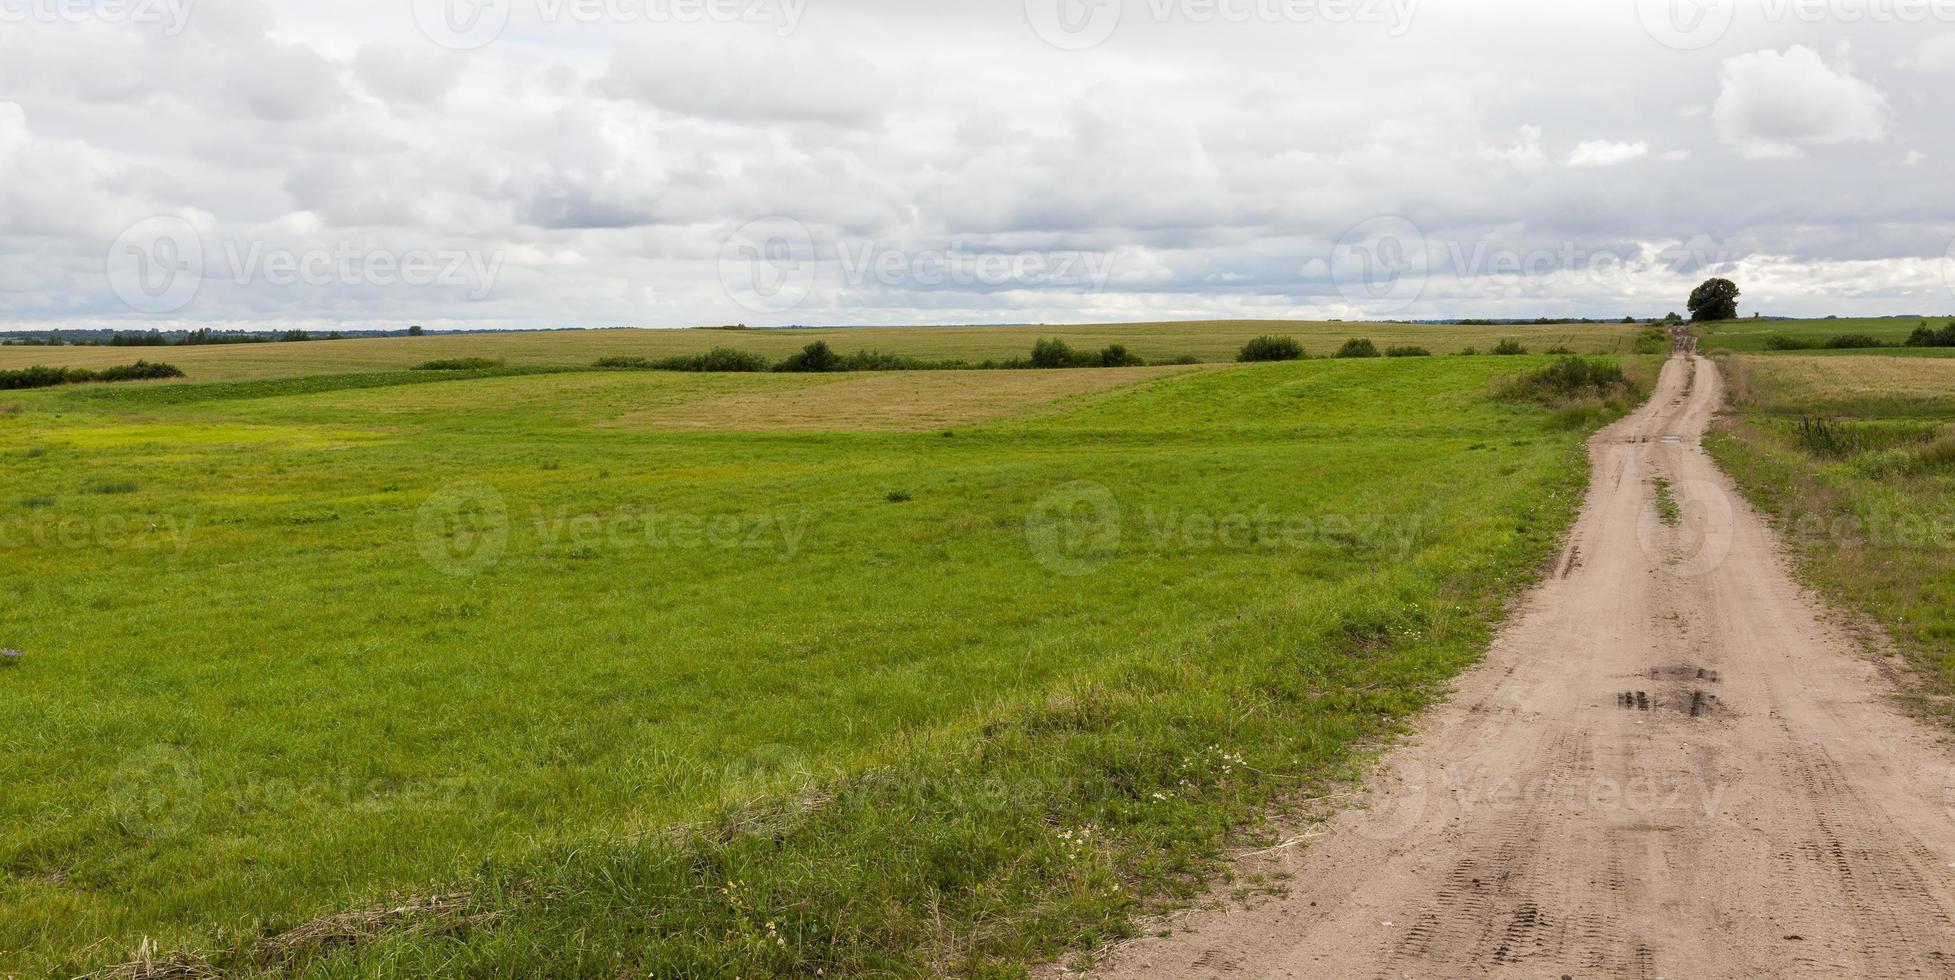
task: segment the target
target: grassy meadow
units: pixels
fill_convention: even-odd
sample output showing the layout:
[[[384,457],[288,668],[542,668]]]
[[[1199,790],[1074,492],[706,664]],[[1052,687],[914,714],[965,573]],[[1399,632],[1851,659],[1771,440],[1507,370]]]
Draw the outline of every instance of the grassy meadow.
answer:
[[[1817,357],[1780,355],[1721,357],[1735,410],[1706,443],[1720,464],[1784,532],[1796,552],[1803,578],[1823,593],[1879,622],[1894,641],[1894,650],[1918,669],[1923,708],[1955,723],[1955,592],[1955,358],[1898,358],[1878,355]]]
[[[899,353],[925,360],[999,361],[1028,353],[1038,338],[1056,337],[1081,350],[1096,350],[1118,342],[1151,362],[1187,356],[1210,362],[1230,362],[1245,342],[1264,333],[1296,337],[1312,356],[1328,356],[1350,337],[1370,337],[1379,345],[1422,345],[1441,355],[1473,347],[1485,353],[1503,339],[1515,338],[1536,352],[1562,346],[1585,354],[1632,353],[1635,330],[1622,325],[1574,324],[1485,327],[1290,321],[1214,321],[1076,326],[639,330],[450,335],[307,342],[307,351],[298,355],[276,344],[154,348],[0,346],[0,371],[35,366],[97,368],[145,358],[170,362],[196,381],[292,377],[295,373],[342,374],[400,371],[434,359],[482,356],[516,366],[588,367],[602,357],[636,356],[653,358],[698,353],[721,345],[780,359],[817,340],[825,341],[842,354],[871,350]]]
[[[0,644],[26,653],[0,672],[8,723],[0,734],[0,976],[73,976],[140,959],[243,976],[1020,976],[1027,965],[1130,933],[1137,913],[1189,896],[1268,808],[1341,782],[1481,652],[1507,600],[1554,550],[1587,479],[1584,439],[1603,416],[1496,398],[1502,379],[1549,364],[1549,357],[1448,357],[1072,371],[803,375],[569,371],[441,375],[393,370],[443,350],[543,365],[751,336],[745,332],[441,338],[167,351],[200,382],[76,387],[0,394]],[[1116,338],[1151,356],[1222,350],[1204,329]],[[930,332],[935,357],[989,351],[1002,331]],[[1478,341],[1421,330],[1435,350]],[[1628,348],[1621,336],[1587,333],[1591,349]],[[1647,378],[1655,358],[1624,359]]]

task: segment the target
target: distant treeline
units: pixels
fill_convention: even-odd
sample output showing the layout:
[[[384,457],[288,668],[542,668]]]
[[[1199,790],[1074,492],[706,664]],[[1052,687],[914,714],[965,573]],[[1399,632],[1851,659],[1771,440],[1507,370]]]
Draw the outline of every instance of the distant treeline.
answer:
[[[184,373],[173,365],[140,361],[130,365],[115,366],[98,370],[36,366],[18,370],[0,371],[0,390],[20,390],[92,382],[116,382],[184,377]]]
[[[55,330],[44,333],[18,333],[0,336],[0,345],[21,346],[87,346],[144,347],[197,346],[271,343],[423,336],[426,332],[421,326],[412,326],[401,330],[381,331],[334,331],[318,333],[302,329],[265,331],[261,330],[214,330],[207,328],[167,331]],[[479,333],[488,331],[452,331],[456,333]]]
[[[1464,326],[1558,325],[1567,324],[1631,324],[1664,322],[1654,318],[1640,319],[1632,315],[1619,319],[1561,318],[1542,317],[1530,320],[1526,319],[1463,319],[1443,322]],[[1669,315],[1675,317],[1674,313]]]

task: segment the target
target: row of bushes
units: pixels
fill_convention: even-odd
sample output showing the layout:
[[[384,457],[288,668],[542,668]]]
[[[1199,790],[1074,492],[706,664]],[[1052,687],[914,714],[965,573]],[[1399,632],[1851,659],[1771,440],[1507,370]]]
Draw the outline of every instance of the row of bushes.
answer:
[[[53,368],[37,366],[16,370],[0,371],[0,390],[18,390],[93,382],[116,382],[184,377],[182,370],[168,364],[139,361],[131,365],[114,366],[98,370],[75,368]]]
[[[1075,349],[1064,340],[1040,338],[1028,357],[975,363],[959,360],[932,361],[874,351],[838,354],[824,341],[816,341],[776,364],[761,354],[719,346],[703,353],[655,358],[640,356],[610,356],[596,361],[598,368],[691,372],[740,373],[778,372],[805,373],[971,369],[1036,369],[1136,367],[1150,363],[1118,343],[1096,351]],[[1246,343],[1236,358],[1239,363],[1305,360],[1309,355],[1293,337],[1261,336]],[[1415,345],[1392,346],[1382,350],[1369,338],[1352,338],[1331,356],[1337,358],[1432,357],[1430,349]],[[500,362],[475,363],[471,361],[429,362],[421,370],[464,369],[471,367],[500,366]],[[1526,355],[1530,351],[1517,340],[1505,339],[1490,351],[1495,355]],[[1184,356],[1155,364],[1200,364],[1196,357]],[[1548,354],[1573,353],[1559,346]],[[1470,347],[1459,353],[1472,356],[1479,352]]]
[[[419,371],[466,371],[499,369],[505,366],[505,360],[477,357],[431,360],[415,366],[412,370]]]
[[[1817,338],[1802,338],[1784,334],[1774,334],[1766,339],[1766,349],[1774,351],[1866,349],[1894,346],[1869,335],[1861,334],[1846,334],[1823,339]]]
[[[1904,345],[1913,348],[1932,348],[1955,347],[1955,320],[1952,320],[1943,327],[1937,330],[1923,323],[1912,333]]]
[[[1118,343],[1097,351],[1077,351],[1061,339],[1039,339],[1029,356],[999,361],[927,360],[875,351],[859,351],[844,355],[836,352],[824,341],[816,341],[777,363],[760,354],[720,346],[704,353],[663,357],[617,356],[602,358],[595,365],[600,368],[690,372],[743,373],[775,372],[786,373],[826,373],[883,371],[1091,368],[1144,366],[1147,362]],[[1191,356],[1162,363],[1179,364],[1200,363]]]
[[[1866,334],[1844,334],[1825,339],[1803,338],[1781,333],[1772,335],[1766,339],[1766,349],[1774,351],[1867,349],[1894,347],[1898,346]],[[1920,324],[1900,346],[1911,348],[1940,348],[1955,347],[1955,320],[1940,328],[1933,328],[1924,323]]]
[[[1261,336],[1250,341],[1243,347],[1237,357],[1239,363],[1305,360],[1309,356],[1297,341],[1290,337]],[[1432,356],[1432,352],[1425,347],[1413,345],[1391,346],[1381,351],[1373,341],[1367,338],[1354,338],[1346,341],[1331,357],[1336,358],[1421,357]],[[1497,355],[1524,355],[1530,351],[1514,339],[1502,340],[1491,352]],[[1461,351],[1461,355],[1476,355],[1479,351],[1471,347]],[[1571,353],[1564,348],[1557,348],[1549,353]]]

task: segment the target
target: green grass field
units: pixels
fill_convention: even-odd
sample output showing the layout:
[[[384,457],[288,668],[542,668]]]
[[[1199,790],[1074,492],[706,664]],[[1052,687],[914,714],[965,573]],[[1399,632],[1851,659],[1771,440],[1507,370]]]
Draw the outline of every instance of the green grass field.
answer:
[[[1767,320],[1736,320],[1701,325],[1695,328],[1707,352],[1719,350],[1753,353],[1766,351],[1769,338],[1777,334],[1820,343],[1842,335],[1866,335],[1883,342],[1899,345],[1918,327],[1924,324],[1939,328],[1955,316],[1933,316],[1925,318],[1848,318],[1787,321]]]
[[[1263,333],[1295,336],[1312,356],[1326,356],[1351,337],[1368,337],[1380,345],[1423,345],[1442,355],[1471,347],[1486,351],[1505,338],[1515,338],[1538,352],[1561,345],[1583,353],[1630,353],[1637,329],[1623,325],[1568,325],[1483,327],[1272,321],[1212,321],[1076,326],[706,330],[632,330],[456,335],[309,342],[303,355],[273,344],[176,348],[0,347],[0,371],[37,365],[94,368],[146,358],[174,363],[195,380],[228,380],[292,376],[295,372],[336,374],[403,370],[430,360],[474,356],[506,360],[509,365],[587,367],[602,356],[659,357],[695,353],[723,345],[779,359],[816,340],[825,340],[843,354],[861,350],[895,352],[929,360],[995,361],[1027,354],[1039,337],[1059,337],[1077,348],[1095,350],[1120,342],[1148,360],[1163,361],[1186,355],[1212,362],[1232,361],[1244,342]]]
[[[75,975],[129,960],[141,944],[234,974],[586,976],[1020,975],[1025,965],[1129,933],[1135,914],[1191,894],[1225,848],[1274,805],[1343,779],[1481,652],[1504,604],[1553,550],[1587,479],[1583,442],[1598,417],[1497,400],[1499,379],[1547,363],[1542,357],[1457,357],[1192,368],[826,376],[570,372],[484,377],[377,371],[446,350],[543,365],[749,335],[638,333],[212,348],[179,359],[197,377],[302,379],[80,387],[0,394],[0,644],[27,654],[0,672],[8,723],[0,734],[0,976]],[[924,353],[968,353],[1039,334],[979,331]],[[1172,355],[1197,341],[1165,330],[1133,347]],[[1194,353],[1214,355],[1236,342],[1217,328]],[[809,336],[753,333],[752,341],[798,346]],[[1479,337],[1422,334],[1437,349]]]
[[[1720,464],[1775,521],[1797,553],[1802,577],[1817,589],[1878,622],[1919,674],[1922,708],[1955,723],[1955,607],[1955,360],[1940,358],[1902,359],[1878,355],[1819,357],[1783,355],[1725,357],[1736,411],[1706,443]]]

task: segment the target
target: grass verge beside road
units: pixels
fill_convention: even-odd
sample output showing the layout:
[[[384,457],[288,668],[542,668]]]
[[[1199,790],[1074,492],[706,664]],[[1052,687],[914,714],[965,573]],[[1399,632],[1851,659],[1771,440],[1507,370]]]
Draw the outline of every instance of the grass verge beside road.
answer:
[[[1726,356],[1719,360],[1729,380],[1733,409],[1707,441],[1707,447],[1753,502],[1770,515],[1795,550],[1802,579],[1827,596],[1871,617],[1892,637],[1896,650],[1917,670],[1920,707],[1955,725],[1955,604],[1955,360],[1874,356],[1817,358]]]

